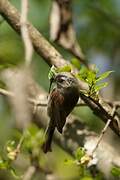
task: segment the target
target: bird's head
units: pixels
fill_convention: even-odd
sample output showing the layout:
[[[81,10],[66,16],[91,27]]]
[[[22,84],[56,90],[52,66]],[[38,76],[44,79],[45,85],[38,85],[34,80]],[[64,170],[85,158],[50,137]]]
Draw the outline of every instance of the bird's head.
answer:
[[[70,73],[66,72],[62,73],[64,72],[60,73],[58,73],[58,74],[54,76],[55,77],[51,79],[50,82],[50,89],[52,84],[52,83],[56,83],[57,87],[60,88],[76,87],[78,87],[78,84],[77,79]]]

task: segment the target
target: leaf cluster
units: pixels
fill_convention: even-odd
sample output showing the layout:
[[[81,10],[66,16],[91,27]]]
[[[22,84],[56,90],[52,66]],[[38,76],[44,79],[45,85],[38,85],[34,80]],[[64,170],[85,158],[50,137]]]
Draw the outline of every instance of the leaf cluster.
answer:
[[[4,148],[3,152],[1,152],[0,163],[0,169],[4,169],[10,171],[14,177],[19,179],[22,176],[19,176],[14,167],[14,162],[18,157],[21,153],[25,153],[27,154],[31,162],[31,158],[33,161],[34,159],[38,161],[37,162],[39,165],[39,161],[41,156],[41,147],[44,141],[43,131],[38,128],[38,127],[33,124],[22,133],[24,134],[20,134],[20,138],[18,142],[16,142],[13,140],[9,140],[6,144]]]
[[[79,69],[79,72],[76,74],[72,72],[72,66],[70,65],[66,65],[62,67],[58,68],[57,68],[54,66],[52,66],[49,72],[48,76],[49,80],[53,78],[54,78],[57,73],[65,72],[69,72],[73,74],[78,80],[82,80],[84,82],[88,85],[88,90],[83,91],[86,95],[91,97],[95,99],[98,99],[98,95],[100,90],[108,85],[108,83],[106,82],[100,82],[109,76],[113,71],[107,71],[101,74],[99,74],[99,70],[95,67],[97,66],[93,66],[93,68],[89,69],[83,66],[81,68],[80,64],[77,59],[73,58],[75,59],[71,59],[73,60],[71,61],[74,66],[78,69]]]
[[[79,176],[81,180],[93,180],[93,176],[90,171],[88,167],[88,165],[92,159],[86,152],[84,148],[79,147],[75,152],[74,155],[74,159],[66,159],[65,162],[66,165],[76,165],[79,169]],[[94,177],[94,180],[102,180],[103,178],[102,174],[99,171],[96,175],[96,177]]]
[[[77,78],[85,82],[85,84],[86,82],[88,86],[88,90],[84,92],[87,93],[85,94],[95,99],[99,98],[98,97],[99,91],[103,88],[107,86],[109,84],[106,82],[99,82],[101,81],[108,77],[113,71],[107,71],[101,74],[99,74],[99,70],[94,66],[94,68],[92,69],[88,69],[84,67],[82,67],[77,75]]]

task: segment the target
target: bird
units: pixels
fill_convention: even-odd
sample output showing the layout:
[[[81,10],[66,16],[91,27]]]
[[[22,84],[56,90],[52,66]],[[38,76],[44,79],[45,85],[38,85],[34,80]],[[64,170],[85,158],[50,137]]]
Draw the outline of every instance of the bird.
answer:
[[[64,74],[63,72],[55,75],[55,77],[51,79],[51,84],[54,83],[56,84],[52,91],[51,91],[48,99],[47,112],[50,119],[49,122],[48,126],[45,133],[45,141],[43,144],[42,148],[44,153],[46,153],[52,151],[51,145],[52,143],[53,135],[56,128],[58,132],[62,134],[64,125],[65,125],[67,116],[68,116],[76,105],[78,101],[79,97],[79,86],[76,78],[70,73],[65,72]]]

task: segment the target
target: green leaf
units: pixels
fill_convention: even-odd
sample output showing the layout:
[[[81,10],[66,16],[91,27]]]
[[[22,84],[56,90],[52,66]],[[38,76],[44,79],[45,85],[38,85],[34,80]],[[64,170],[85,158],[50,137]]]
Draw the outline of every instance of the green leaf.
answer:
[[[111,174],[116,177],[120,177],[120,167],[113,167],[111,171]]]
[[[85,82],[86,82],[86,81],[88,74],[88,69],[86,67],[82,67],[77,75],[77,78]]]
[[[96,85],[95,84],[94,90],[95,88],[95,92],[97,92],[101,90],[101,89],[106,87],[108,84],[107,82],[103,83],[100,84]]]
[[[106,78],[114,71],[106,71],[106,72],[102,74],[98,77],[97,76],[96,82],[97,82]]]
[[[71,65],[66,65],[57,69],[58,72],[71,72]]]
[[[7,152],[10,152],[14,150],[15,148],[15,141],[11,140],[10,139],[7,143],[6,148]]]
[[[90,85],[90,86],[96,83],[96,71],[94,70],[89,70],[85,68],[81,68],[80,72],[78,74],[78,78],[84,81]]]
[[[79,60],[77,58],[73,58],[71,61],[72,64],[78,69],[80,69],[81,65]]]
[[[90,86],[91,85],[95,83],[96,79],[96,73],[93,71],[88,71],[87,82]]]
[[[82,147],[78,148],[75,152],[75,157],[79,162],[84,155],[85,155],[85,151],[84,148],[80,148]]]
[[[77,74],[76,76],[78,79],[83,81],[86,82],[86,77],[88,77],[84,75],[84,76],[80,74]]]
[[[49,73],[48,74],[48,78],[49,80],[53,78],[57,72],[57,68],[53,65],[50,69]]]
[[[64,72],[71,72],[71,65],[66,65],[62,67],[58,68],[57,68],[53,65],[50,69],[50,70],[48,74],[48,78],[49,80],[53,78],[54,78],[54,77],[57,73]]]
[[[89,71],[88,70],[86,67],[82,66],[79,72],[79,74],[85,74]]]

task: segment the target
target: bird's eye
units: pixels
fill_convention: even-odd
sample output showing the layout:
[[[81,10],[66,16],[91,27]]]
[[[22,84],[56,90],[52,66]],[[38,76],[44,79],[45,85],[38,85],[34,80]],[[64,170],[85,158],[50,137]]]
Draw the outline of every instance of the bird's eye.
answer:
[[[63,83],[65,80],[62,78],[60,78],[59,81],[61,83]]]
[[[59,74],[56,78],[56,82],[58,83],[62,83],[66,82],[67,78],[66,80],[66,76],[60,75]]]

